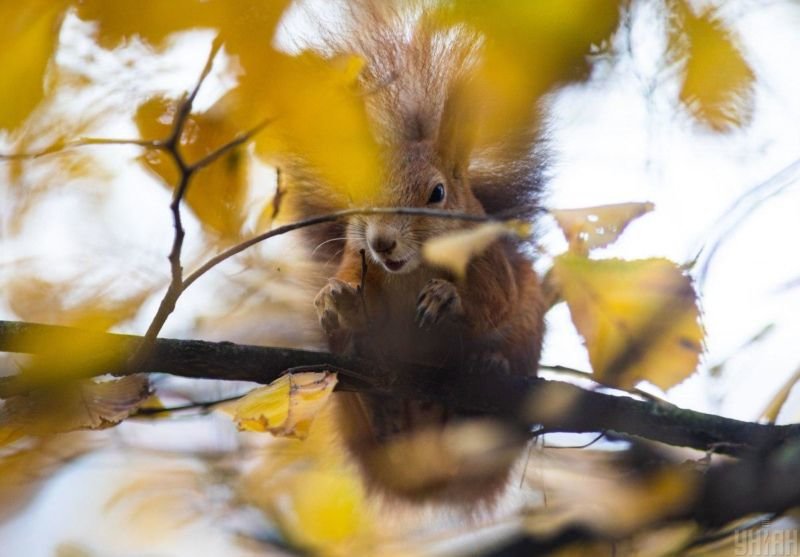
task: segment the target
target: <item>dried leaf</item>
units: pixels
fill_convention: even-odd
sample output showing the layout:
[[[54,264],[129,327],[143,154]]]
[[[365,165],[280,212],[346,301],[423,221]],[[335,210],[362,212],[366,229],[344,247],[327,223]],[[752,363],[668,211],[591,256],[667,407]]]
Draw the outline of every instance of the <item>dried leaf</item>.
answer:
[[[141,402],[150,396],[149,383],[146,377],[135,375],[107,381],[86,380],[70,382],[62,385],[37,389],[27,394],[12,397],[4,401],[0,410],[0,446],[9,444],[25,436],[40,436],[82,429],[101,429],[115,425],[133,413]]]
[[[23,510],[25,506],[54,475],[61,467],[66,465],[79,456],[95,448],[87,435],[79,432],[67,435],[51,436],[34,439],[22,446],[4,447],[0,456],[0,521],[4,521],[11,516]]]
[[[241,430],[262,432],[267,431],[277,436],[303,438],[307,436],[311,425],[318,412],[324,407],[337,382],[336,373],[327,372],[311,372],[289,373],[277,379],[267,386],[256,388],[240,400],[233,403],[227,408],[232,414],[237,425]]]
[[[568,252],[555,260],[553,270],[556,281],[569,307],[572,319],[587,347],[594,374],[599,382],[624,388],[631,388],[644,379],[666,390],[680,382],[696,369],[703,346],[703,334],[695,293],[690,280],[675,263],[665,259],[625,260],[591,260]]]
[[[526,224],[515,221],[508,222],[487,222],[472,228],[457,231],[440,235],[429,240],[423,246],[422,254],[426,261],[432,265],[444,268],[462,279],[466,274],[467,268],[471,260],[482,253],[501,237],[510,234],[515,234],[521,237],[530,233]]]
[[[580,254],[586,254],[592,249],[605,247],[615,242],[630,223],[638,218],[654,209],[654,205],[648,202],[644,203],[635,202],[567,210],[553,210],[551,213],[567,239],[570,251]]]
[[[686,62],[684,82],[680,94],[681,101],[694,108],[696,116],[714,130],[721,131],[743,124],[749,117],[748,110],[742,110],[742,106],[752,92],[754,77],[753,71],[744,59],[731,34],[714,15],[713,11],[708,10],[699,16],[695,16],[691,8],[684,3],[676,3],[678,17],[686,44],[685,53]],[[673,49],[681,45],[683,37],[676,32],[672,37]]]
[[[208,509],[211,503],[207,490],[212,487],[212,482],[207,474],[208,470],[197,462],[183,461],[174,457],[170,460],[150,463],[140,462],[138,466],[128,471],[129,475],[105,503],[103,510],[107,512],[125,512],[128,528],[144,536],[149,540],[162,536],[169,536],[204,517],[203,509]]]
[[[3,73],[3,80],[0,86],[0,129],[14,129],[22,123],[43,98],[45,73],[52,57],[58,40],[58,33],[66,3],[59,0],[34,0],[26,3],[4,2],[0,5],[0,67]]]

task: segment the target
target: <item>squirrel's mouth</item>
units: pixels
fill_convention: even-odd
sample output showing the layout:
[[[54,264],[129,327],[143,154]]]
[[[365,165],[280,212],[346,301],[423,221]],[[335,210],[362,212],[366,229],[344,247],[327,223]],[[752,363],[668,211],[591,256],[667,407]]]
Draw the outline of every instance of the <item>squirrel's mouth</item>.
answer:
[[[399,272],[406,264],[408,260],[395,260],[387,258],[383,258],[382,261],[384,265],[389,271],[394,272]]]

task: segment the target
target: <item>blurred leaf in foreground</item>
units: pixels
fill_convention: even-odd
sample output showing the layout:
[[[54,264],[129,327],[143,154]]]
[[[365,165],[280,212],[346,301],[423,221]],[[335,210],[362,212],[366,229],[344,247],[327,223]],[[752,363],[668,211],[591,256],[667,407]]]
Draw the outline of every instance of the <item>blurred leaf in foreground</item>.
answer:
[[[621,1],[617,0],[539,0],[535,1],[501,0],[489,2],[481,0],[457,0],[445,4],[443,19],[448,24],[466,23],[487,37],[483,46],[485,56],[473,85],[476,98],[482,100],[487,115],[479,132],[479,144],[506,140],[515,129],[524,133],[528,132],[536,117],[536,102],[558,85],[584,78],[589,67],[588,58],[593,45],[598,46],[611,37],[618,25]]]
[[[151,396],[147,377],[135,375],[122,378],[104,381],[98,380],[71,381],[65,384],[39,388],[28,393],[12,397],[3,401],[0,407],[0,446],[9,444],[25,436],[40,436],[82,429],[101,429],[115,425],[133,413],[141,402]]]
[[[687,2],[675,2],[678,25],[671,37],[671,48],[686,59],[684,82],[680,94],[681,100],[695,110],[695,115],[712,129],[722,131],[746,123],[749,115],[746,105],[749,101],[755,76],[736,44],[731,33],[715,15],[712,10],[707,10],[697,17]]]
[[[564,234],[569,244],[569,250],[575,253],[585,255],[593,249],[606,247],[615,242],[630,223],[638,218],[654,209],[654,205],[650,203],[631,202],[618,204],[566,210],[553,210],[551,213]]]
[[[491,246],[494,242],[504,236],[511,234],[524,236],[530,233],[528,226],[523,223],[514,221],[510,222],[489,222],[470,228],[440,235],[429,240],[424,244],[422,253],[426,261],[432,265],[446,269],[457,277],[461,278],[465,277],[468,265],[473,258],[478,256]]]
[[[629,261],[617,259],[595,260],[568,253],[555,258],[553,273],[563,298],[568,304],[573,321],[587,347],[594,375],[599,382],[623,388],[631,388],[641,381],[648,381],[663,389],[667,389],[682,381],[696,369],[703,346],[703,329],[700,323],[697,298],[689,277],[673,262],[659,258]]]
[[[0,84],[0,129],[14,129],[22,123],[44,97],[45,73],[58,41],[59,28],[66,5],[63,0],[33,0],[25,3],[20,3],[8,1],[0,3],[0,66],[3,78]]]

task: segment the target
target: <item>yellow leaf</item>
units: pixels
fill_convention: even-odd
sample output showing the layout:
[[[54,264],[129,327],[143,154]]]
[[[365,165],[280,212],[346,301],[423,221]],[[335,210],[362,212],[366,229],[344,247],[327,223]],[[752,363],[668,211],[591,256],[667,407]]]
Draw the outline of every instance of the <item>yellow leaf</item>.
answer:
[[[65,435],[53,436],[31,439],[29,443],[22,443],[14,447],[4,447],[0,454],[0,519],[4,519],[24,510],[25,506],[36,496],[44,483],[52,479],[60,468],[72,462],[81,455],[97,447],[83,432]]]
[[[248,156],[244,145],[229,151],[193,176],[185,197],[186,203],[205,227],[223,238],[235,238],[239,236],[246,216],[245,208],[248,186]],[[188,164],[193,164],[232,141],[239,133],[218,105],[201,114],[191,115],[187,120],[179,145],[180,151]],[[138,108],[136,122],[142,137],[148,139],[165,139],[170,133],[177,103],[160,98],[152,98]],[[167,187],[174,188],[179,178],[179,173],[170,155],[162,151],[152,150],[142,156],[143,163],[161,178]]]
[[[143,302],[151,293],[149,289],[137,292],[125,298],[115,299],[112,294],[118,285],[112,282],[90,287],[82,287],[77,284],[80,277],[73,277],[62,282],[52,282],[31,274],[22,274],[13,278],[3,285],[11,309],[18,318],[25,321],[53,324],[62,324],[84,329],[103,330],[134,318],[141,308]]]
[[[162,46],[165,38],[176,32],[197,28],[219,29],[225,40],[237,45],[247,45],[251,48],[259,44],[264,48],[269,47],[273,29],[290,0],[243,0],[237,3],[226,0],[143,0],[81,0],[76,7],[78,16],[82,19],[97,23],[97,38],[100,45],[106,48],[112,48],[134,36],[139,37],[156,47]]]
[[[468,264],[474,257],[478,256],[500,238],[509,234],[515,234],[519,236],[527,235],[529,231],[525,224],[515,221],[507,222],[489,222],[467,229],[440,235],[429,240],[424,244],[422,252],[423,256],[427,262],[435,266],[445,268],[461,279],[465,276]]]
[[[457,0],[446,4],[442,18],[446,26],[465,22],[485,36],[484,55],[478,74],[473,81],[474,97],[483,100],[487,112],[480,131],[479,143],[507,139],[511,130],[529,131],[536,114],[536,102],[556,86],[585,76],[589,66],[587,62],[591,47],[609,38],[618,25],[620,8],[618,0],[538,0],[534,1],[500,0],[489,2],[481,0]]]
[[[677,3],[677,10],[687,45],[685,54],[686,62],[684,82],[680,94],[681,101],[694,108],[697,117],[716,131],[723,131],[733,125],[741,125],[749,116],[748,111],[742,109],[742,104],[750,93],[754,79],[754,74],[734,42],[733,38],[710,10],[696,17],[690,7],[682,3]],[[681,36],[673,32],[673,48],[681,43]]]
[[[0,3],[0,68],[2,68],[2,84],[0,84],[0,129],[14,129],[22,123],[43,98],[45,72],[57,45],[58,33],[66,2],[55,0],[34,0],[26,3],[6,2]]]
[[[267,160],[295,164],[300,161],[309,167],[309,176],[322,181],[331,191],[318,191],[318,195],[333,195],[333,203],[343,207],[349,205],[362,206],[374,201],[381,183],[381,154],[372,133],[366,110],[364,93],[359,89],[355,76],[362,63],[360,59],[354,58],[329,60],[309,51],[293,57],[274,52],[257,60],[245,59],[253,65],[246,68],[239,87],[230,93],[225,99],[241,127],[249,128],[261,121],[269,120],[272,124],[256,137],[257,153]]]
[[[625,260],[592,260],[568,252],[555,260],[553,270],[555,279],[568,306],[574,323],[586,344],[594,374],[599,382],[624,388],[631,388],[644,379],[665,390],[680,382],[696,369],[703,346],[703,335],[695,293],[690,280],[675,263],[665,259]]]
[[[369,522],[365,507],[363,488],[355,476],[319,469],[301,475],[292,483],[289,491],[290,507],[283,517],[283,525],[292,541],[299,546],[317,550],[313,554],[323,550],[323,554],[337,553],[332,548],[359,541],[355,539],[369,531]]]
[[[118,379],[104,381],[88,380],[74,381],[63,384],[40,388],[23,395],[15,396],[5,400],[0,411],[0,447],[28,435],[40,436],[82,429],[101,429],[117,424],[135,411],[139,404],[150,396],[149,384],[146,376],[134,375]]]
[[[267,386],[256,388],[238,401],[231,404],[228,408],[239,428],[248,431],[268,431],[274,435],[305,438],[316,415],[325,405],[337,382],[336,373],[327,372],[311,372],[289,373],[277,379]]]
[[[605,247],[615,242],[625,229],[632,221],[654,209],[654,204],[649,203],[626,203],[569,210],[553,210],[551,213],[567,239],[570,251],[580,254],[586,254],[592,249]]]

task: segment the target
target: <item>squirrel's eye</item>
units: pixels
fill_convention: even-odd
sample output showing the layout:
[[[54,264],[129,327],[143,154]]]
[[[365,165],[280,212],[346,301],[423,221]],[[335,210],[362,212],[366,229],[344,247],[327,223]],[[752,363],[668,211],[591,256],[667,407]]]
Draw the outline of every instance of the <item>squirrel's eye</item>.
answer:
[[[445,189],[443,184],[439,183],[433,188],[430,197],[428,201],[429,204],[438,203],[444,200],[445,194]]]

